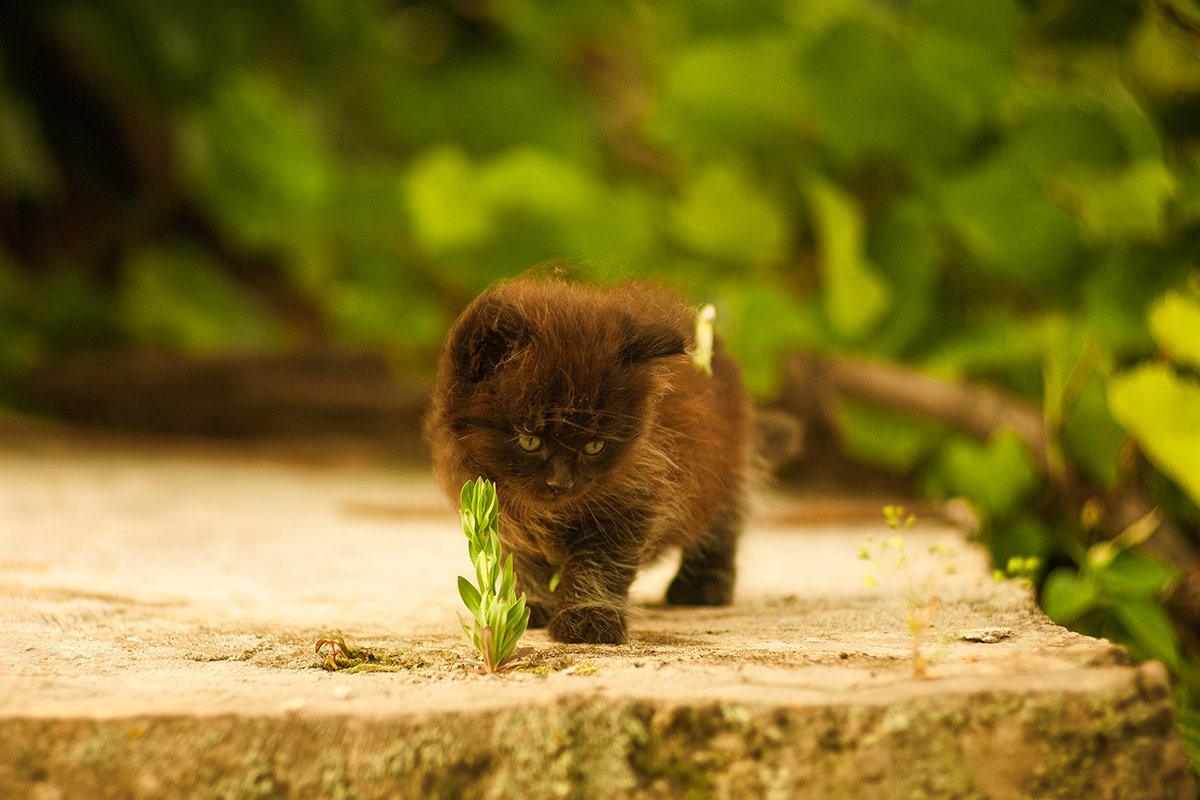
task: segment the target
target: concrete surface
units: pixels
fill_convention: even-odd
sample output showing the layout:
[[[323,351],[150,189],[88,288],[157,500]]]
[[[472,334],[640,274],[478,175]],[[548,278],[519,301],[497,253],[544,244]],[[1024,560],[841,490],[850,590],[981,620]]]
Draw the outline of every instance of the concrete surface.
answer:
[[[465,540],[427,473],[368,463],[239,455],[208,450],[87,444],[52,437],[0,444],[0,784],[15,798],[537,797],[1194,798],[1164,675],[1159,665],[1130,666],[1121,650],[1049,624],[1017,583],[994,584],[982,555],[947,525],[924,520],[904,536],[909,568],[875,570],[880,585],[868,587],[858,545],[888,533],[881,520],[813,524],[812,503],[770,495],[744,538],[736,603],[723,609],[674,609],[659,604],[673,565],[665,564],[640,577],[633,593],[640,602],[628,646],[566,646],[534,630],[524,641],[536,649],[524,667],[495,677],[473,675],[459,662],[473,655],[457,624],[456,575],[469,573]],[[320,670],[314,642],[335,633],[397,671],[350,673]],[[909,595],[940,603],[921,651],[932,662],[927,679],[914,677]],[[935,543],[954,549],[953,555],[928,552]]]

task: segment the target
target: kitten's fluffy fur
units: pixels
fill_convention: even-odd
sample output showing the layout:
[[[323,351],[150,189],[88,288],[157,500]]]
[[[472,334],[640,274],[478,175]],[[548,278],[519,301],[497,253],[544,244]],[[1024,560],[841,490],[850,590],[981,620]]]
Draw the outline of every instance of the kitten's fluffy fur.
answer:
[[[480,475],[495,482],[500,505],[500,537],[507,552],[513,552],[520,586],[531,609],[531,626],[545,625],[558,641],[623,643],[627,637],[627,592],[638,568],[674,545],[683,549],[682,564],[667,593],[668,603],[718,605],[730,603],[734,582],[734,555],[742,521],[750,452],[750,409],[737,364],[717,345],[710,378],[690,365],[695,312],[667,293],[637,284],[602,289],[553,279],[520,278],[489,288],[465,310],[451,330],[439,364],[438,382],[427,426],[439,481],[455,502],[463,483]],[[548,591],[549,580],[560,567],[562,579],[555,593]]]

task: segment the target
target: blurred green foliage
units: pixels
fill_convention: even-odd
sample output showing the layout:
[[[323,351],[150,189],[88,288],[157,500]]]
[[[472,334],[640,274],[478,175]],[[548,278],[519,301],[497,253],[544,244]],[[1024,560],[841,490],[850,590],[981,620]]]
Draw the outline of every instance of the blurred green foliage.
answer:
[[[854,1],[766,0],[732,7],[706,0],[556,4],[523,1],[398,3],[182,4],[122,0],[88,3],[60,0],[40,5],[31,18],[58,42],[93,94],[166,141],[165,184],[206,215],[229,250],[267,256],[290,288],[314,305],[332,339],[387,347],[410,369],[426,368],[456,308],[489,282],[554,257],[584,262],[600,276],[652,276],[719,305],[724,328],[760,396],[778,388],[777,356],[798,346],[850,349],[929,365],[947,374],[992,376],[1030,394],[1055,342],[1041,334],[1048,314],[1119,360],[1148,353],[1144,309],[1165,290],[1180,288],[1193,267],[1200,219],[1200,176],[1191,111],[1200,108],[1195,9],[1187,2]],[[95,289],[112,300],[109,341],[191,350],[287,346],[289,320],[203,266],[209,255],[170,237],[166,242],[122,242],[115,285]],[[26,85],[0,77],[0,191],[7,198],[52,205],[66,188]],[[9,293],[4,296],[7,366],[71,347]],[[11,254],[0,262],[5,285],[50,277],[18,278]]]
[[[55,0],[34,5],[22,20],[57,46],[62,62],[131,151],[135,187],[110,207],[80,193],[92,186],[67,154],[68,131],[8,38],[0,73],[0,382],[44,358],[100,347],[164,347],[190,353],[286,347],[311,334],[278,298],[280,290],[311,310],[321,338],[387,350],[401,369],[425,373],[456,311],[486,284],[550,259],[574,260],[599,279],[650,276],[718,309],[718,330],[743,361],[753,392],[766,399],[780,389],[779,359],[791,350],[843,351],[905,362],[943,376],[996,382],[1044,409],[1055,452],[1101,490],[1140,480],[1185,528],[1200,525],[1200,281],[1200,11],[1193,0],[803,0],[540,3],[533,0],[165,3],[148,0]],[[851,454],[919,477],[933,496],[964,495],[980,510],[997,565],[1013,557],[1079,555],[1091,531],[1048,487],[1020,440],[1004,433],[983,444],[884,410],[846,404],[838,413]],[[1105,581],[1130,554],[1105,571],[1079,564],[1054,578],[1054,596],[1083,598],[1064,621],[1108,615],[1102,629],[1149,654],[1175,652],[1178,644],[1143,604],[1160,602],[1166,575],[1146,566],[1127,613]],[[101,270],[86,248],[36,246],[20,235],[24,221],[63,210],[68,241],[73,213],[117,230]],[[1131,439],[1167,482],[1131,472],[1121,451]],[[206,236],[173,222],[180,208],[205,221]],[[270,270],[274,292],[245,276]],[[251,271],[226,268],[249,258]]]

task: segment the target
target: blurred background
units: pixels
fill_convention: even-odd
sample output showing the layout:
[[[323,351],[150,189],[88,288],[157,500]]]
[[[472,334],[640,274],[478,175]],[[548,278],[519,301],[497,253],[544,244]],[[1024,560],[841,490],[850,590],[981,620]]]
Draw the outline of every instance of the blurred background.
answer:
[[[1032,579],[1052,617],[1168,663],[1179,681],[1181,719],[1194,756],[1198,751],[1200,385],[1200,11],[1193,0],[680,0],[573,3],[526,0],[206,2],[47,0],[10,3],[0,13],[0,405],[9,421],[44,417],[88,427],[223,437],[362,440],[415,450],[438,347],[456,313],[489,282],[562,258],[598,280],[648,277],[718,309],[718,331],[741,360],[757,401],[802,419],[807,439],[798,474],[827,455],[896,478],[930,501],[964,498],[999,571]]]

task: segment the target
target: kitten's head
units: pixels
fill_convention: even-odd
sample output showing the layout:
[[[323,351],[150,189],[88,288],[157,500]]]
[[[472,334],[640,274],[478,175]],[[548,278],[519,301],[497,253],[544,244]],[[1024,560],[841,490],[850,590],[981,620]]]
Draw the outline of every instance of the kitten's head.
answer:
[[[487,291],[468,307],[453,327],[441,360],[435,404],[435,423],[447,434],[434,444],[454,451],[438,455],[454,459],[463,472],[482,475],[496,481],[502,495],[523,506],[556,506],[588,497],[611,482],[639,446],[652,419],[656,401],[666,389],[663,358],[684,353],[690,316],[682,304],[659,292],[636,286],[599,289],[556,281],[516,280]]]

